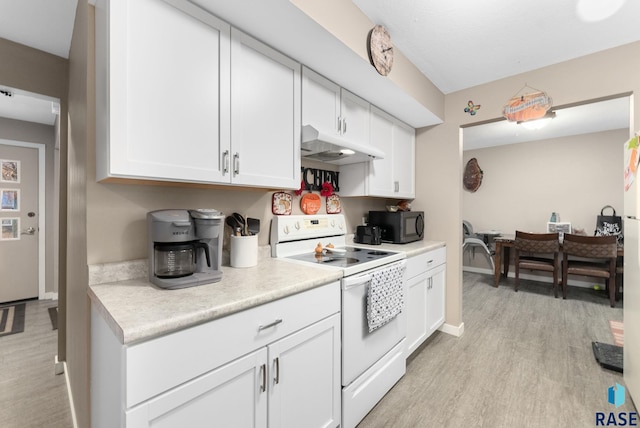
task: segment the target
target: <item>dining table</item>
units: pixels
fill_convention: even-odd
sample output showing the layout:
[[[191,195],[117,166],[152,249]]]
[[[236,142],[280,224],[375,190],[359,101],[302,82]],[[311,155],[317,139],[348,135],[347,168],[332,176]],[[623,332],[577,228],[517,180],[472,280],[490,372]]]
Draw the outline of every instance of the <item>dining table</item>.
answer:
[[[502,234],[499,236],[495,236],[493,240],[495,244],[494,267],[494,287],[498,287],[501,276],[501,272],[506,279],[508,277],[511,255],[511,249],[515,244],[515,234]],[[618,245],[617,253],[618,259],[618,265],[622,265],[622,261],[624,254],[624,248],[622,245]],[[560,246],[560,251],[562,251],[562,243]]]

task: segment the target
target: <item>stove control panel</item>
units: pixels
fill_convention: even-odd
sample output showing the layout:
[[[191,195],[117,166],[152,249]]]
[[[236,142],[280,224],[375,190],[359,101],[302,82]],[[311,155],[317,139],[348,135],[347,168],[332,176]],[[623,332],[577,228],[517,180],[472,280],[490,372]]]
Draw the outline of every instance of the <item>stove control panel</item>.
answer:
[[[342,235],[346,235],[346,225],[344,215],[291,215],[289,216],[275,216],[272,221],[271,234],[271,244],[273,245],[278,243],[296,240]]]

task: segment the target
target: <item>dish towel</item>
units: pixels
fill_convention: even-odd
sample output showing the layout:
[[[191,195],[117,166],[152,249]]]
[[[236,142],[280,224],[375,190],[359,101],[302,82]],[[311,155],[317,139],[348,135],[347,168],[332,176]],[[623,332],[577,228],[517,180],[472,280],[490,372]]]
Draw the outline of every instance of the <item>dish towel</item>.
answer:
[[[372,277],[367,295],[367,320],[370,333],[389,322],[401,312],[404,304],[403,277],[406,266],[403,264],[372,273]]]

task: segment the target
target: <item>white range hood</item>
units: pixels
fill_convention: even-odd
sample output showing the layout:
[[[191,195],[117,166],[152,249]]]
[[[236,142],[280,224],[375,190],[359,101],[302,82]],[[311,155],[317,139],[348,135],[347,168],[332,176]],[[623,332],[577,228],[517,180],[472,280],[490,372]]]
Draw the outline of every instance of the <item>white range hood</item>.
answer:
[[[322,132],[311,125],[305,125],[302,129],[302,134],[301,153],[303,158],[339,165],[368,162],[373,159],[384,159],[385,153],[374,147],[366,145]]]

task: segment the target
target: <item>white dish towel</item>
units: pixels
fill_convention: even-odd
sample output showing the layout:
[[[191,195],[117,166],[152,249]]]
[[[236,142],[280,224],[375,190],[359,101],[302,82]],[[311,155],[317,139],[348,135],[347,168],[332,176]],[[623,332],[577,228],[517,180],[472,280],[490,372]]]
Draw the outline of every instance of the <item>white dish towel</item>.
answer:
[[[372,273],[372,277],[367,295],[367,317],[369,332],[373,332],[376,329],[384,325],[401,313],[404,303],[403,279],[405,268],[405,264],[401,264]]]

